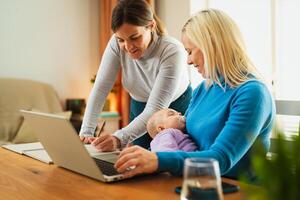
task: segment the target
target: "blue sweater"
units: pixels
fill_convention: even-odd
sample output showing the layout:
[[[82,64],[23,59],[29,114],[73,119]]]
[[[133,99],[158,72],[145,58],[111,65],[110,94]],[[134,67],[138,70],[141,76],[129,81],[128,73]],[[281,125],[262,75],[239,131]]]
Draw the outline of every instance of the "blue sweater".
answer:
[[[238,172],[251,173],[249,158],[249,151],[251,147],[256,140],[262,143],[267,150],[270,145],[269,135],[272,128],[275,114],[275,109],[274,102],[267,88],[262,82],[256,80],[252,80],[243,84],[236,88],[225,87],[225,91],[219,85],[215,84],[206,89],[204,81],[194,90],[192,99],[186,113],[186,124],[187,132],[198,146],[199,151],[193,152],[185,152],[181,151],[173,152],[157,152],[159,163],[158,171],[168,171],[176,175],[181,175],[183,171],[183,167],[184,159],[188,157],[209,157],[218,160],[220,166],[221,174],[233,178],[237,178]]]

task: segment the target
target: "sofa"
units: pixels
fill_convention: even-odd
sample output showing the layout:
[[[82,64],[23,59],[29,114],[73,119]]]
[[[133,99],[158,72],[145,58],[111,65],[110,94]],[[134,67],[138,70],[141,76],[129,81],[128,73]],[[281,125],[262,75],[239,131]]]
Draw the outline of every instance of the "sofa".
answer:
[[[21,109],[28,110],[32,110],[50,113],[62,113],[63,109],[56,92],[52,86],[48,84],[36,81],[23,79],[9,78],[0,78],[0,145],[8,143],[22,143],[33,142],[37,141],[34,132],[24,120],[19,110]],[[70,116],[70,113],[66,114]]]

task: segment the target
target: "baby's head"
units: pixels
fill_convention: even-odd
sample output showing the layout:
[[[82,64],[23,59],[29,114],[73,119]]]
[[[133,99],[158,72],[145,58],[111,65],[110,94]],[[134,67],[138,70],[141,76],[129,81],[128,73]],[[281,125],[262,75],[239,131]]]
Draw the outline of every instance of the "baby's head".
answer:
[[[147,125],[147,130],[150,136],[153,138],[161,131],[167,128],[174,128],[183,131],[185,130],[185,120],[183,116],[178,112],[172,109],[166,108],[167,109],[163,109],[156,112],[149,118]]]

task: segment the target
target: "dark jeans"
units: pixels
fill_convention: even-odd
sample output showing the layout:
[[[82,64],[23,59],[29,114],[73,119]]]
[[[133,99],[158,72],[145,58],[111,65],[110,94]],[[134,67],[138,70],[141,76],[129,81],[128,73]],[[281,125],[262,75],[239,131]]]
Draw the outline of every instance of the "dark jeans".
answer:
[[[192,96],[192,90],[191,86],[188,86],[188,87],[184,93],[178,98],[170,104],[169,108],[171,108],[181,113],[184,115],[187,109],[190,102],[190,100]],[[146,102],[140,102],[135,100],[131,98],[130,105],[130,121],[131,121],[141,113],[142,113],[146,105]],[[147,149],[150,147],[150,143],[152,139],[149,135],[148,133],[147,133],[142,136],[134,140],[133,143],[134,145],[138,145]]]

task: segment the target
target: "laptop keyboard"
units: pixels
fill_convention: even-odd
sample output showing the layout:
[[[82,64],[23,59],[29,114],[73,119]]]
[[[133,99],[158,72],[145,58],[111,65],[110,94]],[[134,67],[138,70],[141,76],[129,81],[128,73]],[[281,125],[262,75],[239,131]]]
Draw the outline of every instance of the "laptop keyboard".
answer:
[[[103,174],[107,175],[108,176],[116,175],[121,174],[117,172],[114,167],[114,164],[110,163],[111,162],[106,162],[106,161],[95,158],[93,158],[95,161],[97,165]]]

